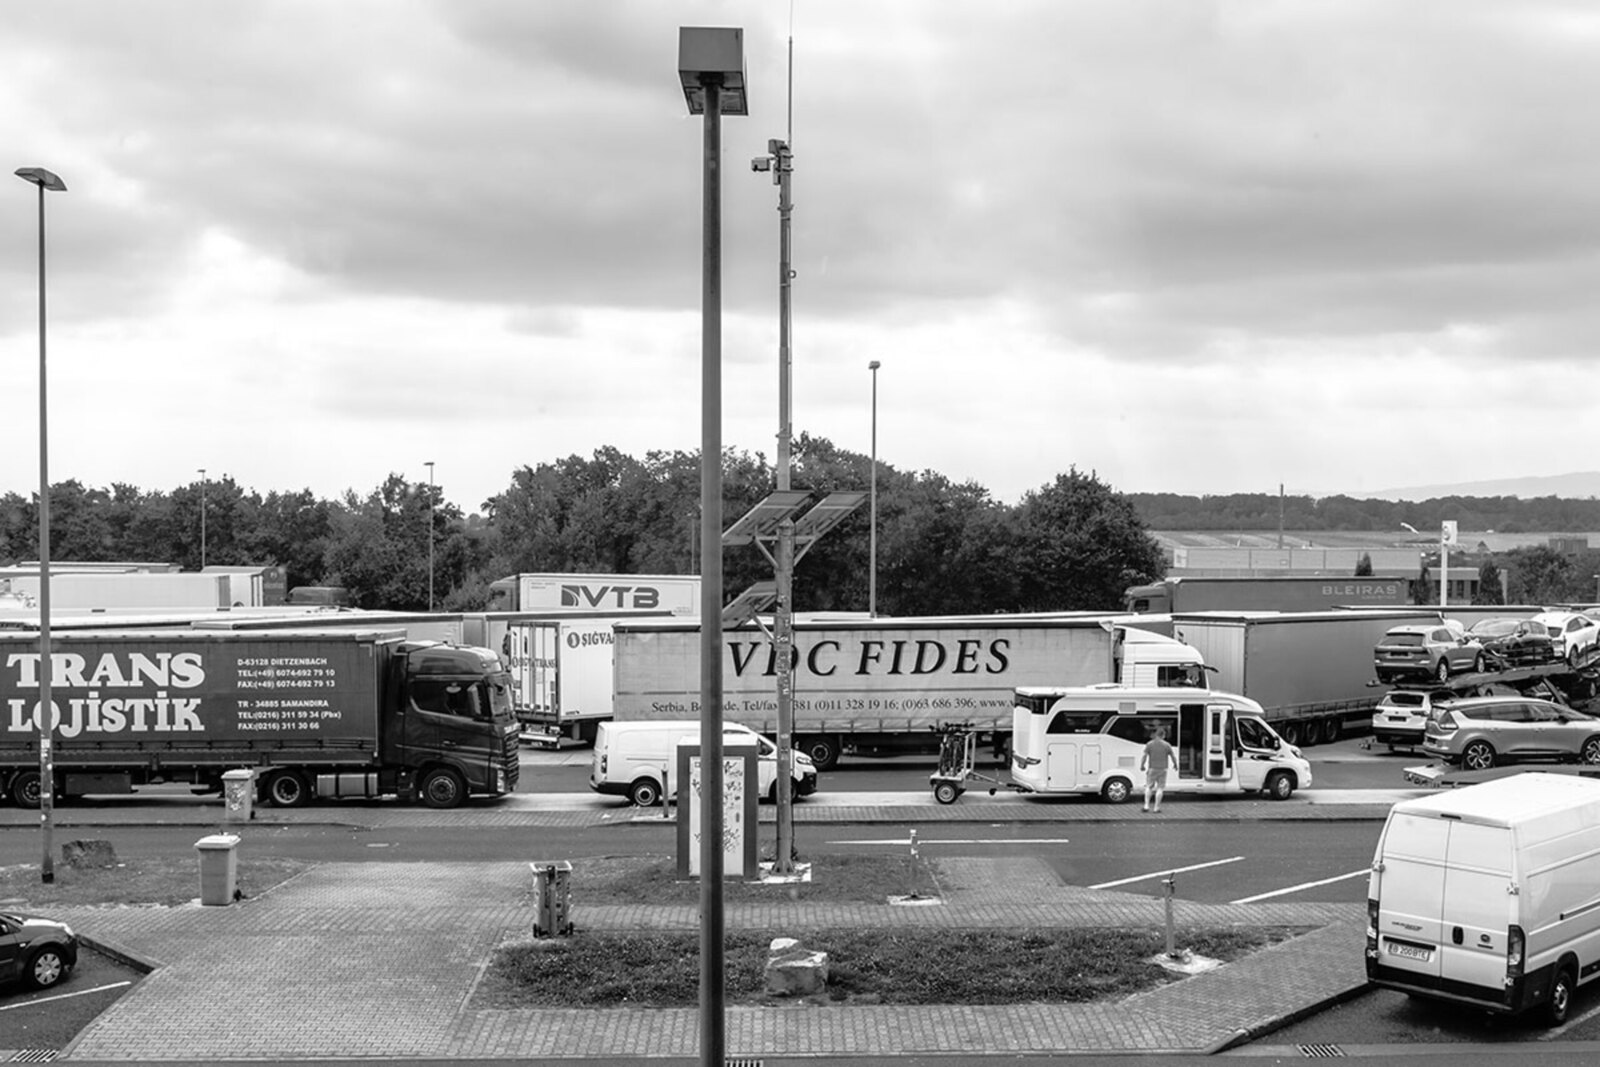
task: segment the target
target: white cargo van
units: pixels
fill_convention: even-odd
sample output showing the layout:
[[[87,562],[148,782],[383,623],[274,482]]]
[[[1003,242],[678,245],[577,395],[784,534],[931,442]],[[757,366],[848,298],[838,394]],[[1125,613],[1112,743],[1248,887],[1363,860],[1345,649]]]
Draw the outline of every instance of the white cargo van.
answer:
[[[1311,765],[1268,726],[1259,704],[1245,697],[1203,689],[1163,687],[1130,687],[1106,684],[1084,687],[1021,687],[1014,692],[1012,785],[1021,791],[1045,794],[1097,793],[1109,802],[1120,803],[1143,790],[1144,774],[1139,769],[1143,747],[1159,725],[1177,753],[1176,765],[1167,771],[1166,793],[1222,793],[1263,792],[1275,799],[1286,799],[1312,782]]]
[[[1370,875],[1365,960],[1369,981],[1385,987],[1505,1014],[1540,1007],[1549,1023],[1559,1024],[1567,1018],[1575,988],[1600,974],[1600,780],[1561,773],[1529,772],[1398,803],[1390,812],[1377,847]]]
[[[702,733],[697,721],[611,722],[598,723],[589,782],[591,789],[602,794],[625,795],[637,806],[646,807],[661,803],[664,794],[670,798],[677,783],[677,749],[680,742],[697,743]],[[723,743],[757,746],[758,788],[762,798],[775,799],[777,774],[777,746],[742,724],[724,723]],[[804,753],[792,751],[793,795],[805,797],[815,792],[819,782],[816,767]]]

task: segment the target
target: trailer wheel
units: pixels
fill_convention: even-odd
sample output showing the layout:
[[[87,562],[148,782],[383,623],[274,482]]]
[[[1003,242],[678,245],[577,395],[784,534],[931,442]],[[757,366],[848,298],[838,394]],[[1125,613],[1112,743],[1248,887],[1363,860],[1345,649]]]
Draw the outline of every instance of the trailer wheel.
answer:
[[[1133,786],[1129,779],[1120,776],[1107,779],[1101,787],[1101,796],[1104,801],[1111,804],[1120,804],[1125,802],[1132,796]]]
[[[944,805],[953,804],[962,793],[962,789],[953,782],[939,782],[934,787],[934,796],[937,802]]]
[[[1295,781],[1293,775],[1286,771],[1275,771],[1269,775],[1263,787],[1263,791],[1269,798],[1280,801],[1290,799],[1295,789]]]
[[[41,807],[42,793],[40,786],[42,780],[38,771],[26,770],[18,774],[12,779],[9,792],[14,803],[21,808],[37,809]]]
[[[280,770],[270,773],[263,785],[263,789],[266,799],[272,806],[288,808],[301,807],[309,803],[311,790],[306,780],[299,772],[292,770]]]
[[[1593,736],[1585,740],[1580,750],[1580,762],[1591,765],[1600,764],[1600,736]]]
[[[836,766],[839,756],[839,744],[832,735],[809,735],[801,739],[800,748],[812,761],[819,771],[831,770]]]
[[[1340,739],[1343,724],[1339,717],[1335,716],[1324,720],[1322,737],[1325,743],[1333,743]]]
[[[655,806],[662,803],[663,795],[661,787],[652,777],[640,777],[633,782],[629,789],[629,796],[632,803],[637,807],[646,808]]]
[[[1284,723],[1278,731],[1283,741],[1291,746],[1299,746],[1302,737],[1300,723],[1291,721]]]
[[[459,773],[450,768],[435,768],[424,775],[419,785],[419,793],[423,803],[429,808],[444,809],[459,807],[465,800],[467,795],[465,784]]]

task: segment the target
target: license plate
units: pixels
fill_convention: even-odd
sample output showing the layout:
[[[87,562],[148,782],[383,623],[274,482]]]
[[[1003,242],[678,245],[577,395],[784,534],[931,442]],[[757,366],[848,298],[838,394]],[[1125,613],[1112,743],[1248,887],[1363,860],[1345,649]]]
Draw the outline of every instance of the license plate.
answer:
[[[1407,721],[1408,716],[1402,715],[1388,715],[1388,721],[1395,723],[1401,723]]]
[[[1432,949],[1428,948],[1393,942],[1387,942],[1387,949],[1389,954],[1425,962],[1431,961]]]

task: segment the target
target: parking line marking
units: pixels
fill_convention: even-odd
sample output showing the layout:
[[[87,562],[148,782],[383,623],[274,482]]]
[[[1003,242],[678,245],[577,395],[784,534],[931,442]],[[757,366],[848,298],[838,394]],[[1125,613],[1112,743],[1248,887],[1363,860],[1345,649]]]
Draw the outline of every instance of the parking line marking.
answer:
[[[1088,886],[1089,889],[1106,889],[1137,882],[1179,873],[1183,873],[1240,861],[1245,857],[1239,856],[1211,861],[1178,868],[1171,868],[1151,873],[1143,874],[1121,879]]]
[[[95,993],[131,985],[132,981],[123,981],[117,983],[51,996],[14,1004],[0,1005],[0,1011],[11,1010]]]
[[[1341,875],[1317,881],[1305,883],[1249,897],[1231,901],[1232,904],[1247,904],[1300,891],[1306,889],[1318,887],[1353,878],[1371,874],[1370,866]]]
[[[1070,838],[1034,838],[956,839],[920,838],[916,841],[919,846],[935,844],[974,845],[985,844],[1069,844]],[[865,839],[828,841],[828,845],[903,845],[908,846],[912,843],[909,838],[896,838],[892,839]]]

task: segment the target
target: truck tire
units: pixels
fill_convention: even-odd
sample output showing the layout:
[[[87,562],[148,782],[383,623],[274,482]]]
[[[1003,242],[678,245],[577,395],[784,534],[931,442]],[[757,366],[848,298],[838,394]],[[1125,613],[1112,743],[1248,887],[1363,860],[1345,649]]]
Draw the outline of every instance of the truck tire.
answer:
[[[38,771],[32,770],[25,770],[13,777],[10,784],[9,793],[14,803],[20,808],[37,809],[41,807],[42,795],[40,784],[42,780]]]
[[[840,747],[836,738],[832,735],[810,735],[801,738],[799,747],[811,760],[819,771],[831,770],[837,765]]]
[[[1322,737],[1325,743],[1333,743],[1340,739],[1343,726],[1342,721],[1337,715],[1324,720]]]
[[[427,772],[422,778],[418,786],[419,795],[424,805],[434,809],[447,809],[461,806],[467,798],[467,791],[464,781],[458,772],[450,768],[436,768]]]
[[[646,808],[656,806],[662,803],[663,795],[660,785],[652,778],[646,776],[637,779],[629,786],[629,798],[636,807]]]
[[[1263,786],[1263,791],[1269,798],[1280,801],[1290,799],[1294,793],[1295,783],[1293,775],[1286,771],[1275,771],[1268,776]]]
[[[1106,780],[1102,785],[1100,792],[1102,800],[1111,804],[1119,804],[1124,803],[1132,796],[1133,790],[1132,782],[1127,777],[1115,776]]]
[[[264,782],[262,788],[266,802],[275,807],[294,808],[306,806],[311,800],[311,790],[309,784],[303,775],[293,770],[282,769],[269,773]]]
[[[1283,723],[1277,730],[1283,741],[1291,746],[1299,747],[1302,736],[1300,723],[1291,721]]]

